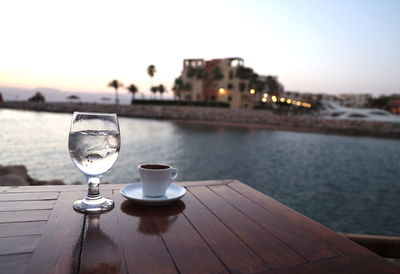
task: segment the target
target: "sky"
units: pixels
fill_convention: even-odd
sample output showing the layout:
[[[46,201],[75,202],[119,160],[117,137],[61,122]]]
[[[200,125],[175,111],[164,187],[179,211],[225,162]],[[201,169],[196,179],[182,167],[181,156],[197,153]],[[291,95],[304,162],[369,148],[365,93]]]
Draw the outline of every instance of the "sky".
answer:
[[[106,84],[113,79],[118,79],[126,85],[135,84],[141,92],[148,92],[150,84],[146,66],[154,64],[157,70],[153,84],[164,84],[170,90],[173,81],[181,72],[184,58],[201,58],[208,59],[232,57],[243,57],[247,66],[251,67],[260,75],[276,75],[287,90],[294,91],[331,93],[370,93],[374,95],[400,93],[400,0],[252,0],[240,1],[234,0],[166,1],[38,0],[33,1],[1,0],[0,5],[0,86],[31,88],[44,87],[70,91],[102,92],[113,91]]]

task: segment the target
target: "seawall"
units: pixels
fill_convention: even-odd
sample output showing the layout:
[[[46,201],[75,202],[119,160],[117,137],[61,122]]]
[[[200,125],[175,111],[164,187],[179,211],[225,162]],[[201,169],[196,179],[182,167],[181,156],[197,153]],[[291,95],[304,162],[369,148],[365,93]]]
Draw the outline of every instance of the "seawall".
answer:
[[[336,134],[362,136],[372,136],[379,137],[400,138],[400,123],[381,122],[357,120],[330,120],[308,115],[278,115],[266,110],[234,110],[222,108],[182,106],[129,105],[100,104],[82,103],[49,103],[27,102],[4,102],[0,104],[0,108],[4,108],[39,111],[70,113],[74,111],[97,112],[107,112],[116,113],[121,116],[126,117],[162,119],[202,123],[222,124],[227,125],[253,127],[281,130],[308,132],[315,132],[327,134]]]

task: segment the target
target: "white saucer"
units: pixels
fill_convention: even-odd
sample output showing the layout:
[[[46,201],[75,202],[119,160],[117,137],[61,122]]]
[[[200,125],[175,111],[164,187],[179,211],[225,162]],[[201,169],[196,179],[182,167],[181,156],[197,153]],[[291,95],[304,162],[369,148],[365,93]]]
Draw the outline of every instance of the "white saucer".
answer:
[[[175,184],[171,184],[168,188],[164,196],[155,198],[149,197],[144,196],[142,192],[142,188],[140,183],[129,184],[124,186],[120,190],[121,195],[127,199],[137,204],[144,205],[157,206],[169,204],[183,197],[186,193],[186,189],[183,187]]]

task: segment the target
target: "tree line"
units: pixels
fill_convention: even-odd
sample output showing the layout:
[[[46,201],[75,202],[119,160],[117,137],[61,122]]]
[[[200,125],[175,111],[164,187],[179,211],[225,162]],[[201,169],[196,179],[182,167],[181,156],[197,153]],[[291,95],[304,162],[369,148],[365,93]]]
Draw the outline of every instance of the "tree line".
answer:
[[[163,93],[167,92],[167,90],[163,84],[161,84],[154,86],[153,83],[153,77],[154,77],[156,73],[156,69],[155,65],[149,65],[147,68],[147,73],[150,77],[150,92],[151,90],[155,97],[158,92],[162,98]],[[125,87],[123,83],[116,79],[114,79],[108,83],[108,87],[114,88],[115,92],[115,103],[119,105],[119,97],[118,90],[123,87]],[[135,97],[135,94],[139,91],[135,84],[131,84],[127,86],[126,87],[127,91],[132,94],[132,99],[136,98]]]

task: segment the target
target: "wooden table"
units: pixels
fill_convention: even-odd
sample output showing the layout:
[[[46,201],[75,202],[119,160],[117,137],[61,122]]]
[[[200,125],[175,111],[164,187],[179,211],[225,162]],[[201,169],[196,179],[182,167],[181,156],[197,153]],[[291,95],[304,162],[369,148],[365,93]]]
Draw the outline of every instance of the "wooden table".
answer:
[[[233,180],[218,181],[182,182],[188,191],[183,200],[165,207],[145,207],[134,205],[123,198],[118,191],[122,185],[101,185],[103,195],[115,199],[115,209],[102,215],[86,216],[73,211],[71,202],[84,196],[86,186],[0,187],[0,273],[126,273],[325,273],[400,273],[400,269],[373,253],[325,227],[244,184]]]

